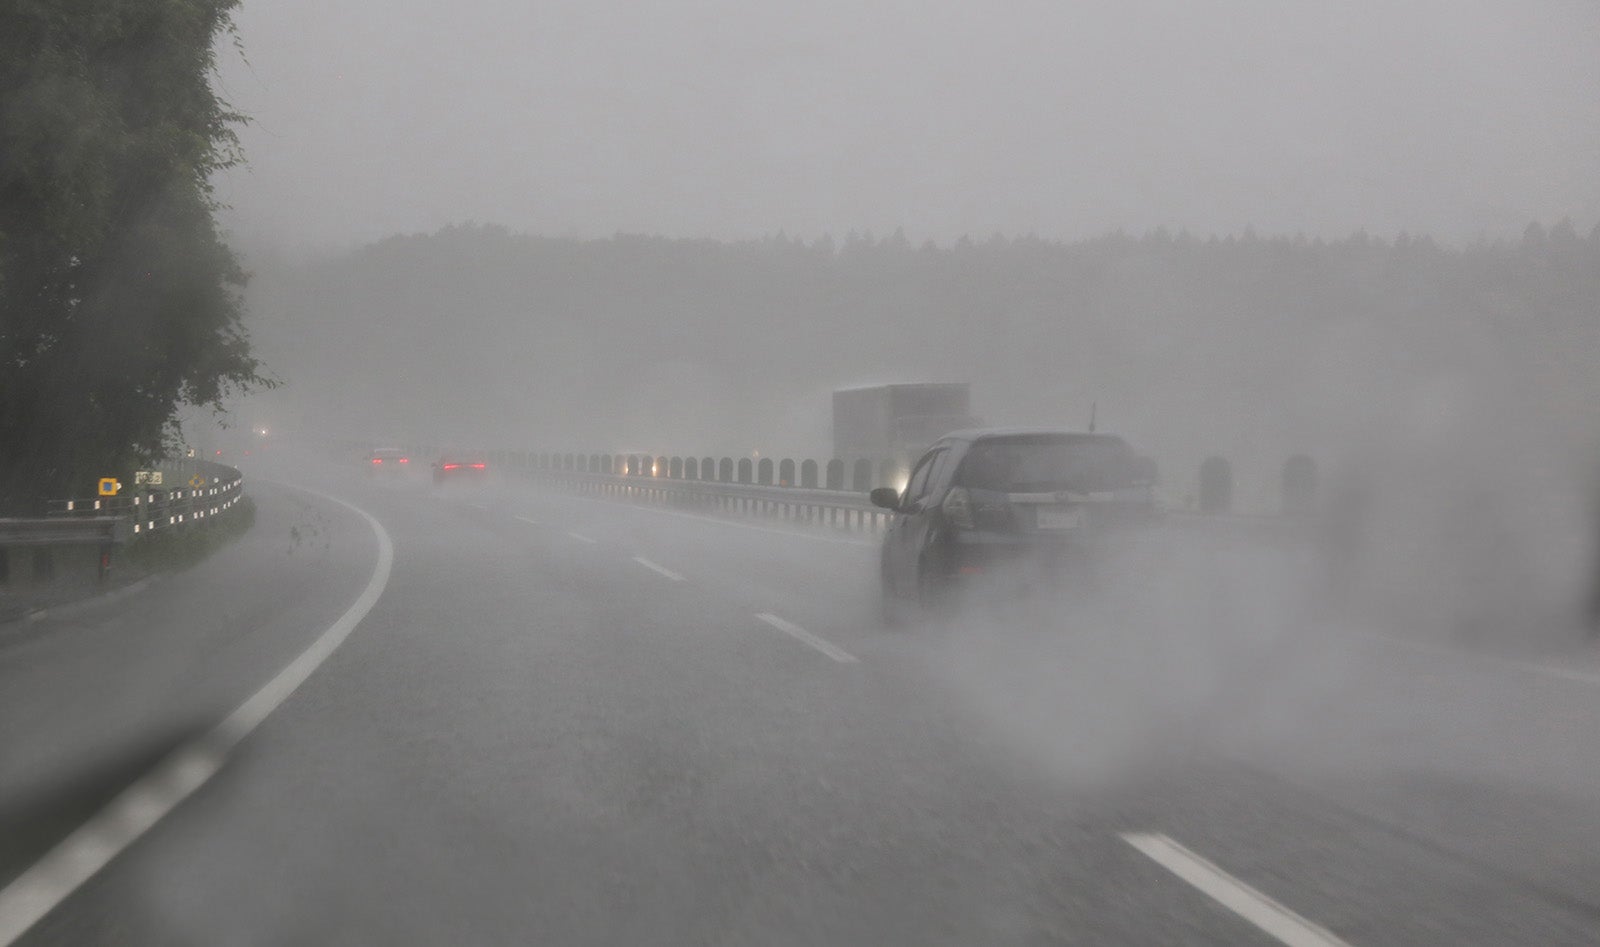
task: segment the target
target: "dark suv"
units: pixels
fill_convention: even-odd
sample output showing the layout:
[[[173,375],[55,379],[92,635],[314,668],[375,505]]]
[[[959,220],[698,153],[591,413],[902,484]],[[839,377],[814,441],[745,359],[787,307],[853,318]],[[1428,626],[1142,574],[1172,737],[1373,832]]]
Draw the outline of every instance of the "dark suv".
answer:
[[[1089,558],[1099,541],[1123,527],[1145,526],[1156,519],[1154,462],[1135,453],[1123,439],[1114,435],[1046,430],[988,429],[952,433],[940,439],[916,463],[903,493],[884,487],[871,492],[872,503],[895,511],[882,548],[882,577],[886,618],[896,618],[896,602],[908,600],[930,605],[953,587],[994,578],[1052,581],[1075,561]]]

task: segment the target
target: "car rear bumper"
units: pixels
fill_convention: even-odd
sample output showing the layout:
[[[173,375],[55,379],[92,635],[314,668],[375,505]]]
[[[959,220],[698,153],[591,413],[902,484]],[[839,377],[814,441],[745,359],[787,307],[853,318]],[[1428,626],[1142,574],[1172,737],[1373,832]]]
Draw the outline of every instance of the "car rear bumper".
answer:
[[[1079,589],[1092,582],[1098,570],[1119,561],[1121,552],[1147,539],[1146,529],[1073,529],[1056,534],[992,534],[972,533],[948,535],[931,547],[926,562],[930,579],[936,586],[962,594],[985,593],[1003,597],[1039,591]]]

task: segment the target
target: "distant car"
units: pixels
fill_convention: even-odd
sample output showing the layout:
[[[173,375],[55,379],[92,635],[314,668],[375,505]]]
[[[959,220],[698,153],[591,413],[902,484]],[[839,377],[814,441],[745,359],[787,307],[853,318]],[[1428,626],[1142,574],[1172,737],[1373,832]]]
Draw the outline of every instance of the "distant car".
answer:
[[[881,550],[881,576],[886,618],[895,621],[904,602],[932,605],[945,601],[953,590],[997,578],[1002,588],[1021,578],[1048,583],[1091,554],[1099,538],[1121,527],[1145,525],[1156,519],[1155,465],[1115,435],[1049,430],[985,429],[949,433],[917,460],[903,492],[890,487],[872,490],[871,502],[894,513]]]
[[[371,476],[395,474],[401,473],[408,469],[410,462],[409,457],[400,448],[376,448],[369,453],[367,467]]]
[[[473,481],[485,479],[488,473],[488,465],[484,458],[474,455],[445,455],[433,464],[433,480],[435,484]]]

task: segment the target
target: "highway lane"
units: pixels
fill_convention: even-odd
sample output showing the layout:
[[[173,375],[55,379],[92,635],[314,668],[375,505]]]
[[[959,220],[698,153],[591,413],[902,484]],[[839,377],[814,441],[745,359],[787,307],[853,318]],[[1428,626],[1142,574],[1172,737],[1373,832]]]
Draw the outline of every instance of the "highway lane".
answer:
[[[1291,796],[1313,817],[1272,834],[1292,851],[1311,840],[1304,828],[1333,812],[1349,837],[1404,836],[1450,879],[1435,911],[1464,900],[1477,905],[1441,928],[1449,938],[1475,928],[1470,916],[1492,904],[1501,915],[1516,919],[1521,895],[1560,905],[1572,924],[1547,931],[1476,931],[1483,942],[1588,942],[1600,928],[1600,822],[1593,817],[1600,803],[1600,681],[1592,648],[1539,660],[1484,657],[1324,621],[1296,630],[1294,604],[1251,589],[1287,576],[1278,562],[1238,557],[1165,578],[1181,593],[1175,602],[1139,587],[1137,608],[1054,610],[993,623],[971,615],[940,627],[885,633],[873,620],[872,551],[831,545],[819,556],[813,540],[761,546],[751,530],[647,508],[608,521],[616,506],[549,498],[556,509],[525,517],[585,518],[590,535],[612,535],[627,549],[681,549],[671,563],[689,576],[734,576],[848,648],[949,686],[949,695],[990,719],[998,736],[1071,782],[1099,782],[1099,767],[1174,766],[1179,783],[1225,783],[1222,802]],[[1381,916],[1429,916],[1412,870],[1387,871],[1358,859],[1346,867],[1356,889],[1395,895],[1339,900],[1340,884],[1317,885],[1311,899],[1344,916],[1351,905],[1369,904]],[[1201,580],[1230,589],[1241,600],[1219,610],[1230,626],[1220,629],[1194,621],[1192,584]],[[1216,849],[1255,845],[1252,831],[1243,838],[1217,837]],[[1236,817],[1206,820],[1194,837],[1212,838],[1212,824],[1239,825]],[[662,530],[662,519],[700,531]],[[1144,636],[1143,647],[1128,648],[1126,635]],[[1098,679],[1108,672],[1119,682],[1110,690]],[[1425,928],[1396,942],[1424,940]],[[1410,865],[1415,851],[1392,863]],[[1188,805],[1177,795],[1162,804]]]
[[[291,488],[252,483],[250,492],[258,512],[258,527],[195,568],[157,580],[151,589],[102,605],[57,611],[45,620],[0,626],[0,840],[0,883],[7,882],[71,824],[80,820],[178,743],[210,727],[273,672],[294,658],[344,607],[370,567],[373,541],[353,514]]]
[[[1275,943],[1242,914],[1130,845],[1125,836],[1168,835],[1240,883],[1352,943],[1584,943],[1594,939],[1592,829],[1569,819],[1596,799],[1578,780],[1594,753],[1575,746],[1600,701],[1592,688],[1532,686],[1499,669],[1435,660],[1409,664],[1371,646],[1292,641],[1264,666],[1309,699],[1288,703],[1271,686],[1229,695],[1235,677],[1181,674],[1203,654],[1154,638],[1174,656],[1127,651],[1106,613],[1075,613],[1069,648],[1045,622],[959,624],[890,632],[877,627],[872,546],[770,532],[502,486],[464,495],[335,477],[320,484],[354,498],[386,524],[397,549],[392,583],[353,637],[241,747],[227,768],[37,927],[26,943],[422,942],[1013,943]],[[342,602],[355,594],[371,551],[340,557]],[[1490,724],[1496,739],[1458,759],[1469,730]],[[1209,642],[1231,658],[1250,654],[1248,637]],[[171,608],[194,592],[169,585],[151,596]],[[816,641],[785,632],[759,615],[780,618]],[[1454,817],[1464,795],[1478,807],[1472,817]],[[1125,675],[1143,661],[1154,684]],[[1423,778],[1452,775],[1454,792]]]

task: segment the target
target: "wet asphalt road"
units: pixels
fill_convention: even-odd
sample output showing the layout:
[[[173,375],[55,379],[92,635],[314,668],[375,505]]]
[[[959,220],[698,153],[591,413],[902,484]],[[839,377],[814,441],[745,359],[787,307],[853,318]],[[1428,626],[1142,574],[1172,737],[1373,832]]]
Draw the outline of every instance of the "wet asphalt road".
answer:
[[[1241,569],[1233,598],[1151,591],[1091,609],[1042,608],[891,630],[877,623],[875,546],[853,536],[724,523],[672,511],[544,493],[505,480],[465,492],[302,467],[289,478],[367,510],[393,539],[394,569],[376,605],[340,648],[235,750],[219,773],[30,929],[22,944],[568,943],[859,944],[1272,944],[1256,893],[1325,934],[1351,944],[1582,944],[1600,942],[1600,676],[1591,654],[1482,657],[1365,628],[1282,632],[1286,613],[1250,585],[1272,579],[1273,557]],[[9,881],[160,755],[212,725],[313,642],[371,579],[378,543],[366,520],[322,496],[256,476],[257,528],[206,563],[107,609],[0,630],[0,877]],[[1206,859],[1203,877],[1186,879],[1132,844],[1154,837]]]

